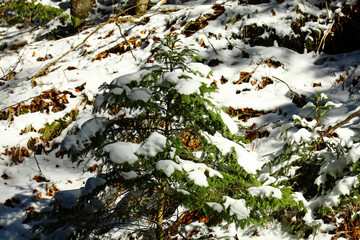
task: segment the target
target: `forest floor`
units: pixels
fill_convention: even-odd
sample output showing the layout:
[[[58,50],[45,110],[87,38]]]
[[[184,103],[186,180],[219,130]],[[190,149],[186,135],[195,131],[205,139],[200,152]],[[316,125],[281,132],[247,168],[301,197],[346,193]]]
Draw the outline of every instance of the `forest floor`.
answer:
[[[119,16],[117,24],[105,15],[101,20],[98,13],[90,16],[86,26],[70,35],[57,19],[40,28],[22,26],[0,27],[0,77],[0,202],[0,239],[31,239],[32,215],[48,205],[54,195],[59,191],[83,187],[87,178],[96,175],[98,163],[92,160],[79,165],[66,156],[59,157],[60,142],[68,135],[72,133],[93,116],[91,104],[103,83],[108,83],[119,76],[137,71],[152,59],[157,40],[171,33],[178,33],[184,45],[196,48],[207,66],[192,64],[195,69],[206,74],[213,71],[208,83],[218,87],[212,98],[231,113],[238,124],[238,131],[250,141],[245,147],[256,156],[258,163],[265,164],[283,147],[284,141],[280,136],[284,125],[293,121],[293,115],[305,115],[300,109],[319,93],[326,94],[334,104],[340,105],[328,113],[321,123],[325,126],[334,126],[359,109],[360,52],[351,39],[354,35],[349,34],[348,42],[344,42],[342,47],[329,31],[335,29],[335,17],[352,17],[351,13],[342,11],[346,5],[359,9],[354,1],[336,1],[327,8],[318,1],[287,0],[283,1],[264,1],[260,4],[250,4],[257,1],[223,1],[193,0],[178,4],[154,4],[144,16]],[[209,230],[204,223],[197,221],[188,226],[199,229],[192,239],[207,236],[214,239],[298,239],[297,235],[288,234],[289,228],[275,221],[267,226],[252,226],[243,230],[232,225],[215,227]],[[347,146],[359,140],[360,117],[356,116],[335,131],[338,141]],[[336,230],[340,223],[325,224],[308,239],[330,239],[335,236],[347,237]],[[69,1],[48,1],[40,1],[46,5],[66,8]],[[98,3],[98,8],[106,8]]]

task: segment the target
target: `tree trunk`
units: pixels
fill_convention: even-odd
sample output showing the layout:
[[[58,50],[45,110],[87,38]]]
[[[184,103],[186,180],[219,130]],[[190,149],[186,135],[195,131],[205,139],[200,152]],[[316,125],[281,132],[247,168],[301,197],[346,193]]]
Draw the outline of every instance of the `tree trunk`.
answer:
[[[136,0],[135,5],[136,5],[135,10],[135,14],[138,15],[136,14],[141,14],[146,13],[149,1],[150,0]]]
[[[165,198],[166,184],[166,180],[164,179],[163,178],[161,183],[162,185],[160,190],[159,203],[159,207],[156,222],[157,220],[157,238],[160,240],[166,239],[165,238],[163,230],[163,224],[165,208]]]
[[[71,14],[74,27],[77,27],[83,23],[88,16],[95,3],[95,0],[71,0],[70,2]]]

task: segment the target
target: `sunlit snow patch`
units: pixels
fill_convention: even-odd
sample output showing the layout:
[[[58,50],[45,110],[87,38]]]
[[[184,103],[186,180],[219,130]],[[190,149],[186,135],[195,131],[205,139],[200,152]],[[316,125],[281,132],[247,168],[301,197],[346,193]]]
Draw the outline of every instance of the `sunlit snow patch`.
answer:
[[[330,207],[337,206],[340,202],[340,196],[350,194],[350,190],[359,183],[358,176],[347,176],[337,182],[335,186],[331,192],[324,197],[325,199],[324,205],[328,207]]]
[[[175,84],[175,89],[178,93],[183,94],[188,94],[199,93],[199,89],[201,85],[200,81],[196,79],[198,77],[194,75],[190,76],[187,75],[182,72],[179,73],[175,72],[165,72],[163,78],[163,82],[168,82],[174,84]]]

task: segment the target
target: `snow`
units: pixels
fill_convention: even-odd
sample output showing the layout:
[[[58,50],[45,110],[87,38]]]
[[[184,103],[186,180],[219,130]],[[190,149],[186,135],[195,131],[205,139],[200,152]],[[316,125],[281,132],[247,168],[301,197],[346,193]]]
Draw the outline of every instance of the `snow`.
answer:
[[[126,142],[115,142],[104,147],[103,149],[104,151],[109,153],[109,160],[116,164],[123,164],[127,162],[131,165],[138,161],[138,157],[135,154],[139,147],[139,145],[137,144]]]
[[[205,175],[202,171],[198,170],[194,170],[188,173],[188,175],[189,179],[195,182],[193,183],[197,185],[199,186],[208,187],[209,185],[207,181],[207,179]]]
[[[209,167],[202,163],[196,163],[192,161],[184,160],[179,160],[180,163],[182,167],[185,171],[190,172],[194,170],[202,170],[200,171],[204,174],[206,172],[208,173],[209,177],[213,177],[215,176],[220,178],[224,177],[219,172]]]
[[[220,213],[223,211],[223,208],[221,204],[214,202],[207,202],[206,204],[210,207],[216,211]]]
[[[151,95],[151,91],[149,89],[143,88],[134,88],[131,93],[128,94],[129,99],[132,101],[141,101],[146,102],[150,99]]]
[[[236,134],[238,132],[238,128],[239,128],[236,122],[227,114],[223,111],[221,111],[220,114],[222,118],[223,121],[228,128],[232,134]]]
[[[169,160],[161,160],[156,163],[156,168],[157,170],[161,170],[169,177],[176,171],[174,170],[181,171],[182,171],[182,168],[180,164],[173,162],[175,161]]]
[[[98,90],[103,83],[113,85],[112,93],[120,95],[125,91],[131,101],[148,101],[152,93],[149,89],[140,87],[131,89],[124,87],[133,81],[139,82],[153,65],[150,61],[155,47],[154,37],[162,38],[171,31],[181,33],[187,23],[198,18],[200,14],[214,13],[212,7],[215,1],[194,0],[183,3],[174,0],[172,4],[157,4],[149,10],[181,8],[169,14],[157,13],[146,13],[149,21],[140,23],[138,17],[120,24],[127,38],[138,36],[146,43],[132,51],[136,59],[128,52],[119,55],[111,53],[106,59],[92,61],[96,55],[122,42],[123,38],[114,23],[107,24],[90,37],[83,46],[73,51],[52,66],[47,74],[36,79],[38,86],[32,87],[28,79],[54,60],[84,40],[98,26],[91,26],[71,36],[56,40],[47,40],[38,38],[56,28],[55,21],[46,28],[31,29],[0,26],[0,41],[9,45],[27,40],[27,45],[18,50],[3,49],[0,53],[1,77],[13,69],[16,73],[15,77],[7,81],[1,80],[0,93],[0,112],[21,104],[29,104],[33,98],[50,89],[70,92],[75,96],[69,99],[65,109],[56,113],[34,112],[20,115],[11,120],[0,120],[0,175],[6,174],[10,178],[0,177],[1,204],[15,196],[21,200],[20,204],[10,207],[0,204],[0,239],[30,239],[34,237],[30,230],[32,223],[23,225],[26,209],[31,206],[38,212],[49,204],[51,196],[47,196],[46,185],[55,185],[60,191],[54,197],[65,208],[72,208],[81,194],[88,194],[104,183],[104,179],[96,177],[96,172],[83,171],[94,166],[95,162],[92,158],[86,163],[79,165],[67,156],[60,157],[56,154],[59,150],[73,154],[81,153],[100,131],[107,128],[109,114],[92,113],[92,107],[99,107],[108,101]],[[330,99],[326,106],[335,106],[322,122],[327,126],[333,126],[357,111],[360,97],[356,80],[360,75],[360,51],[334,55],[309,52],[302,54],[276,45],[267,47],[250,45],[244,42],[242,28],[249,24],[266,25],[274,30],[279,37],[292,33],[291,22],[302,17],[295,9],[317,17],[318,21],[306,22],[302,29],[306,31],[325,31],[332,26],[319,16],[327,16],[327,9],[318,9],[314,3],[323,3],[319,0],[305,1],[295,1],[285,0],[282,4],[272,0],[267,4],[250,5],[236,1],[216,2],[225,6],[225,13],[189,37],[179,36],[185,46],[198,49],[205,62],[190,63],[186,66],[206,75],[211,71],[208,78],[182,72],[166,73],[161,81],[174,83],[177,91],[182,94],[196,93],[202,83],[209,84],[216,80],[217,92],[208,97],[221,108],[226,109],[231,106],[236,109],[251,108],[255,110],[272,112],[242,122],[221,111],[221,117],[232,133],[242,136],[251,128],[270,131],[269,137],[258,138],[247,144],[236,143],[218,134],[206,135],[225,155],[235,151],[238,164],[249,174],[261,174],[258,178],[264,185],[247,189],[252,196],[282,198],[281,190],[271,186],[282,179],[273,178],[264,166],[285,143],[278,135],[293,126],[293,120],[298,120],[303,127],[297,131],[288,131],[290,142],[299,144],[305,141],[310,141],[319,134],[310,130],[315,128],[317,121],[302,119],[303,113],[292,102],[289,89],[310,99],[319,92]],[[326,184],[330,176],[337,179],[336,185],[320,198],[307,199],[300,193],[294,193],[295,199],[303,202],[308,211],[304,219],[307,224],[315,226],[322,222],[316,219],[314,214],[320,206],[337,207],[342,195],[349,194],[359,183],[357,176],[352,176],[351,165],[360,159],[359,116],[334,131],[340,137],[325,141],[339,142],[346,152],[343,158],[337,158],[328,153],[321,152],[326,158],[315,181],[317,185]],[[152,133],[143,144],[115,142],[104,147],[103,151],[108,153],[109,160],[116,164],[133,164],[141,158],[152,158],[166,148],[167,138],[159,133]],[[14,147],[27,147],[29,139],[42,137],[38,131],[45,125],[63,117],[73,110],[79,111],[76,119],[42,153],[30,151],[30,157],[24,157],[24,161],[16,166],[4,152]],[[181,159],[162,159],[157,162],[155,168],[170,177],[177,171],[181,171],[198,186],[207,187],[209,177],[223,178],[222,174],[203,164]],[[281,224],[276,222],[261,226],[249,226],[244,231],[231,224],[227,228],[215,225],[213,234],[219,239],[250,239],[256,228],[259,234],[258,239],[298,239],[288,233]],[[244,199],[236,199],[226,196],[223,204],[212,202],[205,203],[211,208],[220,213],[226,209],[238,219],[246,219],[250,213]],[[309,239],[328,240],[334,237],[328,231],[334,229],[324,225],[317,233],[310,234]],[[355,4],[354,0],[332,1],[329,8],[331,18],[337,13],[342,14],[340,8],[344,2]],[[255,83],[234,84],[242,71],[252,72],[257,67],[251,78]],[[282,65],[276,68],[258,63],[267,58],[279,61]],[[44,4],[57,7],[61,4],[69,4],[69,0],[64,1],[40,0]],[[261,89],[257,87],[263,77],[270,77],[274,82]],[[135,179],[140,173],[131,171],[119,173],[125,179]],[[53,233],[53,238],[64,239],[73,229]],[[36,182],[33,178],[41,173],[36,163],[40,166],[41,172],[49,182]],[[206,224],[196,222],[204,235],[209,233]],[[209,61],[216,58],[224,62],[216,66],[208,66]],[[341,83],[335,83],[341,75],[345,75],[344,90]],[[292,167],[287,177],[293,177],[298,167]],[[37,61],[38,57],[50,56],[54,57],[45,61]],[[77,92],[75,88],[87,82],[83,91]],[[222,75],[228,79],[227,84],[219,82]],[[271,168],[272,173],[288,163]],[[242,16],[237,22],[234,18],[238,13]],[[190,194],[178,186],[177,191]],[[104,38],[111,30],[115,30],[111,36]],[[313,87],[313,83],[321,83],[321,87]],[[23,132],[31,126],[35,131]],[[249,58],[243,57],[243,51],[249,54]],[[304,107],[315,107],[310,102]],[[298,156],[294,156],[289,162],[295,161]],[[186,74],[192,79],[181,78]],[[77,69],[68,70],[71,65]],[[42,198],[37,197],[38,192],[42,194]],[[204,47],[199,43],[203,39]],[[274,76],[284,81],[275,80]],[[95,99],[93,106],[89,105]],[[117,234],[121,236],[121,229]]]
[[[108,123],[108,119],[103,117],[98,117],[100,118],[94,118],[87,121],[81,126],[81,128],[77,134],[68,136],[63,140],[61,146],[61,150],[65,152],[69,152],[73,154],[77,154],[84,150],[89,143],[91,142],[91,138],[97,137],[96,136],[96,134],[100,133],[101,131],[105,129]]]
[[[224,204],[223,204],[225,209],[229,209],[230,215],[232,216],[234,215],[240,220],[248,218],[250,215],[250,210],[247,206],[246,208],[246,203],[244,199],[234,199],[230,197],[226,196],[224,196]]]
[[[352,145],[350,150],[345,156],[345,157],[347,161],[347,162],[351,162],[356,163],[360,158],[360,143],[355,143],[357,144]],[[349,145],[348,143],[347,145]]]
[[[270,186],[261,186],[259,187],[250,187],[248,190],[249,194],[253,196],[260,196],[261,198],[266,197],[273,197],[279,199],[283,198],[282,197],[282,193],[281,190]]]
[[[167,72],[163,75],[163,78],[162,82],[167,82],[171,83],[175,85],[174,88],[178,93],[182,94],[187,95],[195,93],[199,93],[199,87],[201,86],[201,82],[199,81],[197,76],[194,75],[190,76],[187,75],[182,72]]]
[[[86,195],[91,193],[98,187],[105,184],[106,182],[106,180],[101,178],[90,178],[86,181],[85,188],[83,189],[83,193]]]
[[[328,207],[330,207],[337,206],[340,202],[340,198],[338,198],[342,195],[346,195],[350,193],[351,189],[359,183],[358,176],[352,176],[354,177],[347,176],[337,182],[334,188],[331,192],[327,194],[324,200],[324,205]]]
[[[303,142],[310,142],[312,138],[313,134],[313,133],[304,128],[301,128],[296,132],[291,135],[290,142],[291,144],[295,143],[297,144],[301,144]]]
[[[132,171],[128,172],[121,172],[120,175],[126,180],[134,179],[138,177],[138,175],[135,171]]]
[[[239,164],[239,165],[243,167],[246,172],[255,174],[257,170],[260,170],[264,163],[258,160],[256,152],[251,152],[242,146],[224,137],[217,133],[213,136],[209,135],[207,135],[212,143],[219,148],[221,152],[225,155],[231,153],[234,149],[236,153],[237,160]]]
[[[142,156],[145,158],[150,158],[155,156],[159,153],[163,151],[166,145],[167,139],[166,137],[156,132],[153,132],[148,138],[145,143],[141,145],[139,149],[134,153],[137,155]]]
[[[178,163],[173,162],[175,161],[169,160],[161,160],[156,163],[156,168],[157,170],[161,170],[169,177],[176,171],[174,170],[180,171],[180,172],[184,170],[189,178],[189,179],[193,181],[196,185],[204,187],[208,187],[209,185],[207,181],[207,176],[204,174],[206,173],[211,177],[216,177],[223,178],[223,176],[217,171],[213,169],[202,163],[194,163],[196,162],[186,160],[178,159]]]
[[[54,198],[55,198],[56,201],[59,202],[60,206],[64,208],[70,209],[73,207],[77,205],[77,200],[80,198],[82,193],[82,189],[76,189],[72,190],[64,190],[57,193]]]
[[[77,205],[77,201],[83,194],[88,195],[86,194],[90,194],[98,187],[105,184],[106,180],[101,178],[89,178],[86,182],[85,187],[78,189],[68,190],[64,190],[59,192],[55,194],[54,199],[59,202],[60,206],[64,208],[70,209]]]

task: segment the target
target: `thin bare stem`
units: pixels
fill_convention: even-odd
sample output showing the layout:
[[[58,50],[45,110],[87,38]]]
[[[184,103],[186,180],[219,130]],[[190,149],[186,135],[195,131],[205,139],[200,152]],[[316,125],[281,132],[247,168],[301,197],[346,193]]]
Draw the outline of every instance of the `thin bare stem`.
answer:
[[[292,96],[297,95],[295,96],[299,96],[299,94],[293,91],[288,84],[284,81],[275,76],[272,76],[273,78],[285,84],[288,88],[291,93]]]
[[[132,46],[131,45],[127,40],[125,35],[123,33],[121,29],[121,27],[119,23],[117,22],[119,21],[115,21],[115,24],[118,26],[119,30],[119,31],[121,35],[124,39],[125,43],[129,46],[131,54],[135,61],[137,61],[136,57],[134,55],[132,50],[133,50]]]
[[[34,158],[38,168],[41,176],[45,177],[42,171],[39,163],[36,157],[35,151],[34,153],[33,151],[34,155]]]

